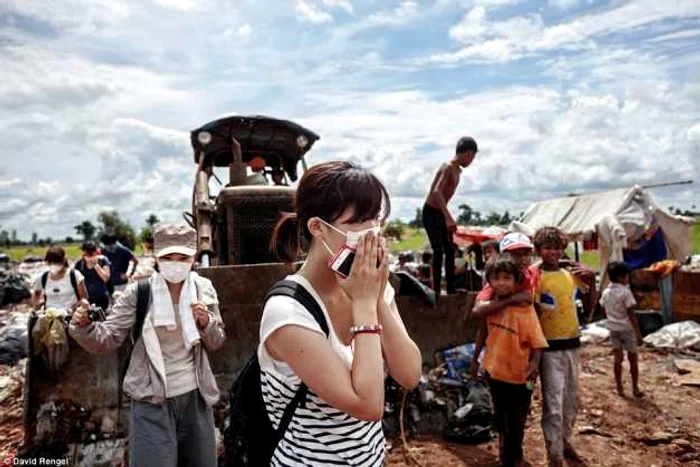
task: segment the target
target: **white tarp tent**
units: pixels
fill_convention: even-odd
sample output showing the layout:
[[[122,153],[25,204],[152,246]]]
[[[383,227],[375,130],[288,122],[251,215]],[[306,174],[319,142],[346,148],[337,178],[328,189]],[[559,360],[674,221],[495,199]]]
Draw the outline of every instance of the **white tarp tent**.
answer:
[[[609,261],[623,261],[623,249],[641,237],[655,221],[663,232],[669,258],[684,261],[691,251],[690,228],[693,222],[691,219],[672,215],[663,209],[650,192],[639,186],[585,195],[557,198],[535,203],[529,207],[520,220],[512,223],[509,229],[531,235],[539,228],[547,226],[556,226],[569,236],[572,241],[580,241],[589,238],[597,232],[601,264],[601,271],[605,271]]]

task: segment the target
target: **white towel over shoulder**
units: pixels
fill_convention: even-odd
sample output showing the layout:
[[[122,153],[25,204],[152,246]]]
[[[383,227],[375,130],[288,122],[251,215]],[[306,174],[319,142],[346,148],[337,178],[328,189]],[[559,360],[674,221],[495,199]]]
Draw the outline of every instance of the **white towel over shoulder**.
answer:
[[[200,340],[200,335],[196,325],[192,310],[192,304],[197,302],[197,292],[194,277],[195,273],[190,273],[181,290],[178,305],[183,338],[185,346],[188,351]],[[174,309],[169,291],[166,282],[161,275],[155,272],[151,284],[153,302],[152,307],[153,321],[154,327],[165,327],[170,330],[176,329],[177,325]]]

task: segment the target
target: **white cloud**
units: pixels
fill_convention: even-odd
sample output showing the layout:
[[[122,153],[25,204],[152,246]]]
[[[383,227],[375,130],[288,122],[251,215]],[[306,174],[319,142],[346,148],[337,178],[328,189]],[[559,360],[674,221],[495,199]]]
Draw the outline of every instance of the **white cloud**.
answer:
[[[548,0],[548,5],[559,9],[564,10],[581,4],[585,0]],[[590,3],[590,0],[587,1]]]
[[[165,8],[172,9],[180,11],[185,11],[198,10],[203,8],[203,2],[200,0],[156,0],[157,4]]]
[[[97,28],[115,24],[124,20],[130,15],[131,9],[129,4],[124,1],[102,0],[63,0],[59,2],[51,0],[34,0],[30,1],[20,0],[3,0],[3,8],[46,23],[61,27],[78,28],[86,32],[93,31]]]
[[[515,17],[500,21],[489,21],[484,7],[478,6],[468,11],[460,22],[449,30],[450,37],[463,44],[463,48],[455,52],[433,54],[427,62],[451,64],[467,61],[506,61],[554,50],[581,50],[595,47],[594,39],[608,34],[625,32],[647,25],[671,19],[690,18],[700,18],[700,0],[680,0],[672,2],[658,2],[654,0],[640,0],[633,2],[628,2],[610,10],[582,16],[567,23],[546,26],[541,16],[537,14]],[[418,63],[427,63],[424,59]]]
[[[320,10],[311,5],[305,0],[295,0],[295,8],[301,15],[303,19],[312,23],[319,24],[328,23],[333,21],[333,17],[329,13]]]
[[[700,35],[700,29],[696,29],[694,30],[687,30],[679,31],[672,33],[661,35],[649,40],[651,42],[659,42],[674,41],[679,40],[692,39]]]
[[[262,113],[298,121],[323,137],[309,155],[310,162],[341,158],[357,160],[374,169],[391,188],[395,215],[410,218],[421,204],[437,165],[453,153],[456,140],[465,133],[475,136],[482,148],[475,164],[466,171],[454,205],[466,202],[483,211],[508,209],[518,213],[528,202],[571,191],[591,191],[622,185],[700,176],[700,86],[692,82],[700,54],[690,51],[698,36],[678,30],[689,23],[673,18],[695,18],[686,0],[645,8],[626,2],[582,16],[569,16],[564,24],[546,24],[545,14],[523,2],[516,17],[508,18],[507,0],[373,1],[305,0],[319,25],[337,16],[338,26],[317,28],[297,24],[298,3],[259,3],[209,0],[196,6],[206,9],[217,5],[216,15],[174,8],[192,6],[187,0],[162,6],[150,0],[141,11],[132,0],[114,4],[123,14],[79,10],[48,21],[54,4],[44,0],[12,4],[13,11],[52,25],[44,36],[19,24],[0,33],[0,67],[4,74],[0,94],[0,208],[3,226],[16,227],[25,238],[35,229],[41,236],[73,236],[72,226],[104,209],[115,209],[139,228],[150,211],[167,220],[176,220],[189,208],[194,167],[187,131],[224,113]],[[449,33],[461,48],[441,62],[454,61],[458,74],[435,69],[417,70],[405,64],[412,50],[395,50],[393,33],[413,34],[424,50],[441,51],[432,30],[447,30],[457,13],[465,16]],[[466,63],[537,56],[522,75],[518,64],[473,68]],[[630,31],[659,41],[601,41],[615,31]],[[663,191],[664,203],[682,206],[694,193]],[[80,6],[79,0],[67,0],[70,6]]]
[[[350,14],[354,14],[354,9],[350,1],[346,0],[322,0],[324,5],[332,7],[338,7],[343,9]]]
[[[412,0],[404,0],[395,8],[391,10],[377,12],[372,14],[368,17],[366,22],[371,26],[394,25],[400,25],[411,21],[419,17],[419,6],[417,2]]]
[[[246,24],[240,27],[239,27],[237,31],[237,35],[242,38],[247,38],[251,36],[253,31],[251,26],[248,24]]]

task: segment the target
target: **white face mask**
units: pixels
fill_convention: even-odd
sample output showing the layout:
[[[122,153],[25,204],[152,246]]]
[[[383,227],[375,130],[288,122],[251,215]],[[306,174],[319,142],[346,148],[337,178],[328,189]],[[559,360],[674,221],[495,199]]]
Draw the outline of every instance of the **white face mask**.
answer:
[[[188,276],[191,270],[194,261],[185,261],[187,262],[160,260],[158,264],[159,271],[162,277],[167,281],[171,283],[179,283],[184,281]]]
[[[377,226],[366,229],[360,231],[348,232],[344,232],[335,227],[322,219],[320,219],[324,224],[339,233],[345,236],[346,240],[345,244],[349,247],[356,248],[359,242],[360,238],[367,234],[371,232],[375,235],[379,235],[381,231],[381,227]],[[328,248],[327,244],[326,246],[327,250]]]
[[[53,264],[49,265],[49,270],[50,274],[55,276],[56,275],[60,273],[63,269],[64,266],[56,264]]]

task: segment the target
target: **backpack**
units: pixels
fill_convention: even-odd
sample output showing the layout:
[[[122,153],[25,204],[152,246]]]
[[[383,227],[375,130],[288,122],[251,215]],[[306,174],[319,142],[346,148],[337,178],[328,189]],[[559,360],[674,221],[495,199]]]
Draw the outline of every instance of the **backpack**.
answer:
[[[151,289],[149,280],[147,278],[137,281],[137,301],[135,313],[137,318],[132,329],[130,339],[126,345],[125,358],[123,363],[119,382],[120,386],[118,393],[118,414],[117,418],[121,426],[121,415],[123,396],[123,392],[121,389],[125,377],[128,370],[133,350],[136,342],[141,335],[144,322],[149,308],[151,297]]]
[[[129,366],[132,352],[135,344],[141,335],[145,318],[147,314],[151,298],[151,289],[149,279],[143,279],[137,282],[137,301],[135,313],[136,315],[136,319],[131,334],[121,376],[120,381],[122,384]]]
[[[284,412],[277,431],[274,429],[267,413],[261,389],[261,370],[256,351],[245,365],[234,382],[230,391],[229,427],[225,430],[226,466],[247,467],[255,467],[269,465],[277,445],[284,435],[297,408],[305,403],[308,392],[308,388],[303,382]],[[272,296],[288,296],[299,302],[315,319],[327,337],[329,336],[329,328],[324,315],[318,303],[304,287],[294,281],[284,280],[274,285],[266,297],[266,303]]]
[[[69,269],[69,274],[70,282],[75,294],[77,300],[79,298],[78,285],[74,269]],[[46,293],[45,291],[49,275],[49,271],[45,271],[41,277],[41,285],[44,292],[44,309],[46,305]]]

